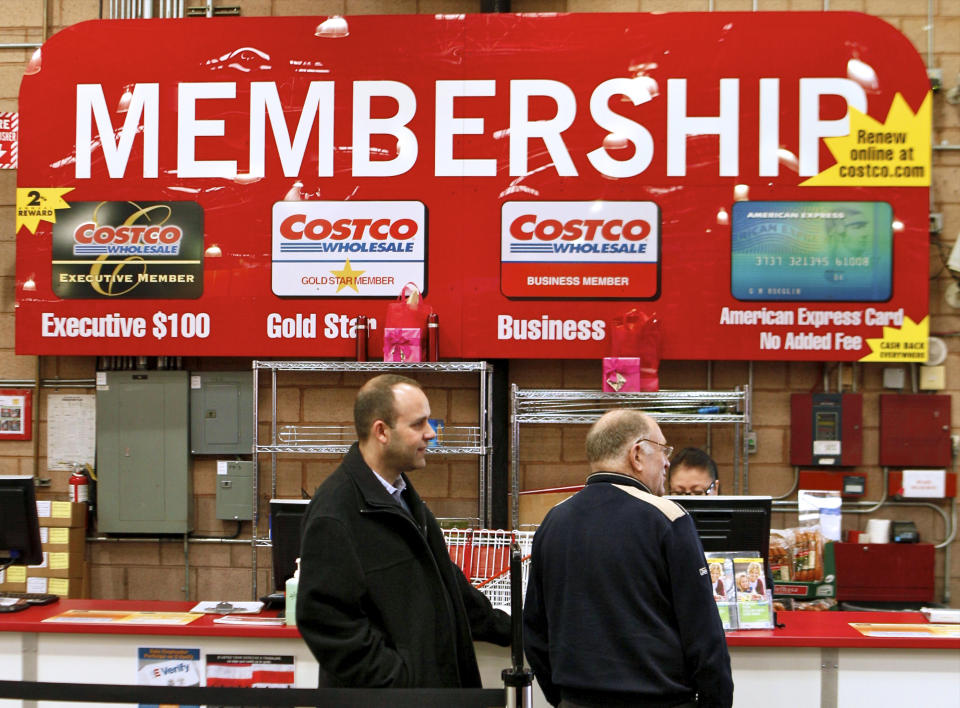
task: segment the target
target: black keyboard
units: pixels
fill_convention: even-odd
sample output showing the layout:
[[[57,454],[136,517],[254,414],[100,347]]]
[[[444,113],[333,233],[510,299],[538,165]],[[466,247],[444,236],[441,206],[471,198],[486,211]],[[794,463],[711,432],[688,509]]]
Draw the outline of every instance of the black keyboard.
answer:
[[[40,593],[12,592],[0,591],[0,598],[7,598],[21,600],[25,602],[29,605],[47,605],[59,600],[60,596],[55,594],[47,593]]]

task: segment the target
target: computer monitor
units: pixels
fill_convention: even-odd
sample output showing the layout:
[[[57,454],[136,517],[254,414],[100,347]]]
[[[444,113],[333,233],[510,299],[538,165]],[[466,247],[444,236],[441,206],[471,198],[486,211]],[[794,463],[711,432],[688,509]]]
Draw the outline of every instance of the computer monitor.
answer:
[[[666,497],[684,508],[692,517],[705,552],[754,552],[764,558],[764,564],[768,569],[772,498],[768,496],[714,496],[679,495]]]
[[[12,565],[39,565],[43,560],[37,510],[34,478],[30,476],[0,476],[0,569]]]
[[[303,522],[310,499],[270,499],[270,529],[272,552],[273,584],[274,591],[284,591],[286,579],[292,577],[296,567],[296,559],[300,557],[300,548]]]

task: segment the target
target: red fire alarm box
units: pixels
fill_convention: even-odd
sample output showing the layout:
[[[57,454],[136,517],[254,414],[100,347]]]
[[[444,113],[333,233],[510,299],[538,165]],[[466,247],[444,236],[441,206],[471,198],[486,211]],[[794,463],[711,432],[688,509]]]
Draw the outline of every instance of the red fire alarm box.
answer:
[[[947,395],[917,394],[883,394],[879,396],[880,406],[880,427],[879,464],[888,467],[951,467],[951,397]]]
[[[932,544],[884,543],[880,544],[834,543],[838,601],[917,602],[931,602],[934,598],[934,548]]]
[[[862,394],[821,393],[817,394],[791,394],[791,464],[795,466],[856,466],[862,463]]]

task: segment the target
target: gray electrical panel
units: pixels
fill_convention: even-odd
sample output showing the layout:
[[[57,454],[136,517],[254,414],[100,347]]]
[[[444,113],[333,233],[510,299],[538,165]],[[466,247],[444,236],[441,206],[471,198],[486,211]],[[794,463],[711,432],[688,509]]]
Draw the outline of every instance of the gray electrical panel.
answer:
[[[110,371],[97,373],[96,415],[97,461],[97,508],[98,530],[104,533],[187,533],[193,529],[193,489],[188,446],[188,394],[187,373],[182,371]]]
[[[217,461],[216,518],[222,520],[252,520],[253,479],[251,461]]]
[[[190,377],[190,441],[192,454],[252,454],[253,405],[252,400],[252,374],[248,372],[193,372]]]

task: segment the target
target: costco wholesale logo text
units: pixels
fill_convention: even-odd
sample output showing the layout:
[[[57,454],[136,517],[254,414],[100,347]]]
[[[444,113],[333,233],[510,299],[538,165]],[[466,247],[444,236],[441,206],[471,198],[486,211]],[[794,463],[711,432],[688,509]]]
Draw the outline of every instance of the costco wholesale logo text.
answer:
[[[660,271],[659,254],[659,209],[654,202],[542,202],[519,201],[504,203],[501,212],[501,291],[509,298],[651,299],[658,296]]]
[[[537,151],[543,146],[559,176],[579,175],[562,136],[587,104],[591,120],[599,127],[630,142],[632,157],[617,160],[601,145],[585,155],[591,167],[605,177],[626,178],[642,174],[652,162],[656,147],[666,144],[666,176],[686,176],[688,135],[718,135],[718,176],[740,176],[741,109],[758,115],[758,176],[779,175],[780,116],[781,93],[791,92],[798,99],[798,175],[811,177],[819,172],[819,139],[849,134],[849,118],[821,119],[823,97],[839,97],[850,107],[867,114],[867,93],[858,83],[846,78],[804,78],[787,83],[778,78],[764,78],[742,92],[740,78],[719,78],[717,111],[712,115],[689,115],[687,104],[688,90],[713,91],[715,87],[698,82],[690,89],[686,78],[667,79],[665,95],[652,106],[665,111],[666,135],[653,136],[647,127],[610,109],[611,98],[623,97],[635,106],[654,101],[647,83],[637,78],[612,78],[596,84],[589,97],[578,97],[565,82],[547,79],[498,81],[493,79],[435,81],[430,111],[435,117],[432,131],[435,177],[498,177],[498,160],[489,154],[455,159],[454,146],[458,135],[485,135],[494,132],[482,114],[469,115],[455,100],[460,97],[495,97],[506,89],[509,103],[508,144],[508,175],[521,176],[529,172],[528,159],[532,141]],[[179,178],[236,178],[238,162],[249,165],[249,178],[265,177],[267,135],[271,135],[285,176],[298,176],[308,149],[317,160],[317,177],[333,176],[335,81],[309,82],[292,138],[286,120],[289,108],[280,99],[276,82],[250,82],[247,105],[237,109],[249,113],[245,135],[228,134],[223,120],[201,119],[207,101],[219,106],[237,99],[237,82],[184,82],[176,85],[177,111],[160,111],[160,83],[134,83],[123,126],[113,126],[102,83],[76,85],[75,179],[90,179],[93,150],[102,149],[109,178],[128,178],[128,164],[135,139],[142,140],[143,163],[139,167],[143,178],[159,177],[160,117],[177,116],[176,165],[163,165]],[[410,86],[397,80],[357,81],[337,89],[337,95],[351,95],[351,174],[356,177],[387,177],[405,174],[417,163],[421,138],[409,127],[423,100]],[[218,138],[225,145],[249,145],[247,153],[225,160],[198,160],[198,144],[205,153]],[[385,160],[371,151],[371,136],[393,136],[397,143],[396,155]],[[534,100],[554,103],[555,116],[544,121],[530,118],[530,105]],[[391,98],[398,108],[391,118],[373,117],[372,103]]]
[[[426,208],[421,201],[285,202],[273,205],[273,244],[272,267],[273,292],[277,295],[331,297],[395,297],[404,283],[414,282],[422,292],[426,290]]]
[[[178,255],[183,237],[183,230],[176,225],[154,226],[98,226],[93,222],[86,222],[77,227],[73,234],[74,241],[73,252],[75,256],[88,255]]]

